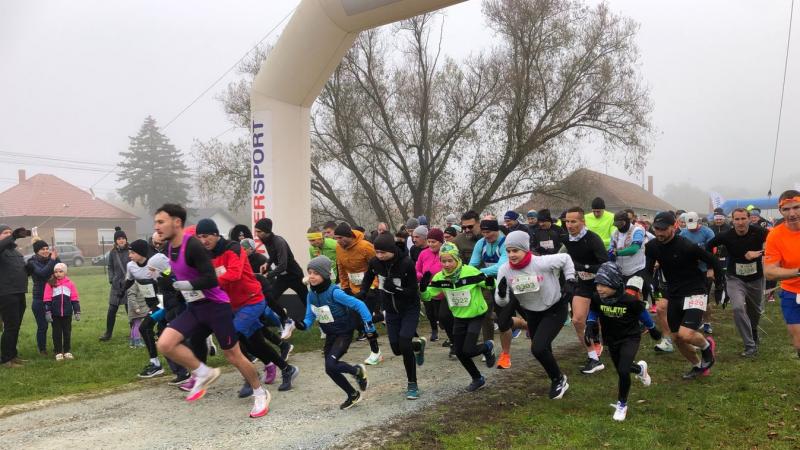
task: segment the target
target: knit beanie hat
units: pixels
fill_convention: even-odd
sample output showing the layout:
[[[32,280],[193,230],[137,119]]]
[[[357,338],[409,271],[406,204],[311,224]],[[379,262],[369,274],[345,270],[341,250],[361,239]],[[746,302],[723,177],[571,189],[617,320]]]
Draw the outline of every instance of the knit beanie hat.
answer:
[[[437,228],[433,228],[429,230],[427,235],[427,239],[431,240],[435,240],[441,243],[445,242],[444,241],[444,233],[441,229]]]
[[[49,247],[48,243],[46,241],[42,240],[38,240],[33,243],[33,251],[34,253],[38,253],[42,248]]]
[[[241,247],[247,251],[248,250],[254,250],[256,249],[256,245],[254,240],[249,238],[247,238],[240,241],[240,243]]]
[[[169,260],[167,256],[161,253],[156,253],[147,261],[147,266],[156,270],[159,274],[163,273],[170,268],[170,264]]]
[[[454,227],[450,226],[450,227],[445,228],[444,233],[445,234],[449,235],[454,237],[457,236],[457,231]]]
[[[553,222],[552,217],[549,209],[541,209],[537,214],[537,221],[542,222]]]
[[[255,229],[260,230],[265,233],[272,233],[273,223],[271,219],[267,218],[263,218],[259,220],[258,220],[255,225]]]
[[[526,252],[530,250],[530,235],[524,231],[519,230],[511,232],[507,235],[505,241],[505,245],[506,249],[513,248],[520,249],[526,251]]]
[[[205,218],[198,221],[196,228],[196,235],[218,235],[219,231],[216,224],[213,220],[208,218]]]
[[[376,250],[395,254],[398,250],[394,237],[389,233],[380,233],[375,239],[373,244]]]
[[[332,262],[327,256],[321,255],[312,259],[308,264],[307,269],[314,271],[327,280],[330,279]]]
[[[145,240],[139,239],[129,244],[129,249],[134,252],[143,257],[147,257],[149,252],[149,244]]]
[[[538,214],[536,210],[534,209],[527,211],[526,217],[531,218],[537,218],[538,216]]]
[[[347,237],[351,238],[355,237],[349,224],[345,222],[343,222],[338,225],[334,231],[334,236]]]
[[[127,241],[127,237],[125,232],[119,227],[115,227],[114,240],[115,241],[120,238],[125,238]]]
[[[591,208],[594,209],[605,209],[606,207],[605,203],[603,199],[599,197],[595,197],[597,198],[594,198],[591,204]]]
[[[407,230],[412,230],[412,231],[420,225],[418,220],[417,219],[412,217],[413,218],[410,218],[406,221],[405,226]]]
[[[237,241],[241,240],[243,238],[247,238],[252,239],[253,237],[252,233],[248,226],[241,224],[236,224],[231,230],[229,234],[230,240]]]
[[[459,250],[455,244],[451,243],[446,243],[442,245],[439,253],[440,259],[442,255],[449,255],[459,262],[461,261]]]
[[[426,240],[429,232],[427,227],[423,225],[419,225],[421,226],[416,227],[413,232],[413,235],[418,236]]]
[[[483,231],[499,231],[499,223],[495,220],[489,220],[485,219],[480,222],[480,230]]]
[[[519,219],[519,215],[516,211],[510,210],[506,212],[504,216],[504,220],[513,220],[515,221]]]
[[[458,220],[455,214],[450,214],[446,216],[445,221],[448,223],[456,223]]]
[[[420,215],[417,220],[418,220],[419,225],[423,225],[427,226],[428,224],[428,220],[426,216],[424,215]]]

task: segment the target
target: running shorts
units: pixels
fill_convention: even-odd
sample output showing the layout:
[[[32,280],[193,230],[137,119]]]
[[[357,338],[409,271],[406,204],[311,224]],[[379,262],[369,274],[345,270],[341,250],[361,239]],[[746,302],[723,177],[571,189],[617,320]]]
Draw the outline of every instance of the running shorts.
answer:
[[[787,325],[795,325],[800,324],[800,305],[798,302],[799,298],[797,293],[795,293],[783,290],[780,295],[781,297],[781,306],[784,318]]]
[[[243,306],[234,312],[233,321],[235,331],[241,334],[248,338],[260,330],[264,326],[260,319],[260,317],[264,314],[266,306],[266,302],[263,300],[257,303]]]
[[[678,332],[681,326],[694,330],[698,330],[702,324],[703,314],[708,306],[708,296],[703,293],[683,297],[670,296],[667,306],[667,321],[671,332],[674,333]]]
[[[185,338],[189,338],[196,333],[202,333],[213,332],[223,350],[231,349],[237,342],[236,332],[234,327],[232,310],[229,303],[220,303],[207,300],[200,300],[187,304],[187,309],[169,323],[168,327],[180,332]]]

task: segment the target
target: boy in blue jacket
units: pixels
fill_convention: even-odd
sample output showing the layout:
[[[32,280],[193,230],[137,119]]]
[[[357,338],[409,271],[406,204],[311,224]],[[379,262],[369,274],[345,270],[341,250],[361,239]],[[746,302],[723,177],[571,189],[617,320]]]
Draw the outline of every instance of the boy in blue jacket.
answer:
[[[344,376],[345,373],[354,376],[361,391],[365,391],[369,385],[364,364],[352,365],[340,360],[346,353],[353,339],[353,332],[358,325],[350,312],[356,311],[363,321],[364,332],[369,336],[374,335],[375,331],[370,311],[363,302],[347,294],[330,280],[332,261],[324,255],[313,258],[307,265],[310,288],[307,299],[307,307],[304,321],[296,324],[297,328],[304,330],[312,326],[315,320],[319,321],[320,328],[325,334],[324,352],[326,373],[348,396],[346,401],[340,405],[340,410],[348,409],[361,400],[361,395]]]

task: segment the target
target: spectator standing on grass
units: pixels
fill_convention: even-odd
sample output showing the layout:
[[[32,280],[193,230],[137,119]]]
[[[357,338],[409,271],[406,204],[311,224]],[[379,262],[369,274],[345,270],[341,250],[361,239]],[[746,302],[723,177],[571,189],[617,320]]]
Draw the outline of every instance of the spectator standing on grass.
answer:
[[[20,228],[13,230],[8,225],[0,224],[0,319],[3,323],[3,332],[0,338],[0,364],[9,368],[21,367],[23,362],[18,356],[17,345],[22,313],[25,307],[25,295],[27,291],[27,276],[23,256],[17,249],[16,240],[30,236],[30,231]]]
[[[53,275],[45,286],[44,297],[46,320],[53,324],[53,342],[56,361],[70,360],[74,359],[71,349],[71,332],[73,315],[76,321],[80,321],[80,309],[79,296],[76,286],[67,276],[67,266],[63,262],[55,265]]]
[[[124,231],[120,227],[116,227],[114,235],[114,247],[109,251],[107,259],[107,273],[110,286],[109,299],[109,306],[107,314],[106,330],[104,334],[100,336],[99,341],[107,341],[111,339],[119,306],[124,305],[127,311],[128,305],[128,299],[125,290],[127,267],[129,257],[127,237]]]
[[[55,249],[51,251],[47,242],[43,240],[36,240],[33,244],[33,250],[34,254],[28,261],[26,265],[26,271],[30,275],[33,282],[32,297],[32,311],[36,321],[37,327],[36,340],[39,353],[45,356],[47,355],[47,347],[46,342],[47,338],[48,324],[45,313],[44,296],[45,285],[52,276],[56,265],[61,262]]]

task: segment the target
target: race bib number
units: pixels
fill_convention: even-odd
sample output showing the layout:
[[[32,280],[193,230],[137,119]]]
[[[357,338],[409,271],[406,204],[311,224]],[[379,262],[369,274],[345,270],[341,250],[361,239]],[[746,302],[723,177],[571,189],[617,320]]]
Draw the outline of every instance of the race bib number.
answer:
[[[751,263],[735,263],[735,271],[736,275],[741,276],[746,276],[753,275],[757,273],[757,265],[756,261]]]
[[[215,270],[217,277],[224,275],[227,271],[225,267],[226,266],[218,266],[220,267],[216,267]]]
[[[469,306],[471,298],[471,294],[470,290],[446,290],[445,293],[448,303],[449,307],[465,307]]]
[[[705,311],[707,307],[707,301],[708,299],[706,295],[692,295],[694,296],[685,297],[684,301],[683,310],[694,309],[699,309]]]
[[[523,275],[515,278],[512,282],[512,290],[514,294],[521,294],[534,292],[538,292],[540,288],[537,275]]]
[[[182,291],[182,294],[184,298],[187,302],[193,302],[201,300],[205,298],[204,293],[200,290],[193,290],[189,291]]]
[[[348,276],[350,283],[356,285],[361,285],[363,281],[365,273],[363,272],[359,272],[361,273],[349,273]]]
[[[318,322],[325,324],[334,322],[334,318],[330,309],[328,305],[321,306],[319,307],[312,305],[311,308],[317,318]]]
[[[385,287],[384,289],[386,277],[382,276],[383,275],[378,275],[378,289],[384,290],[385,292]],[[399,278],[393,278],[392,280],[395,286],[401,286],[402,282],[403,281]]]
[[[540,246],[545,249],[554,249],[554,244],[552,240],[547,240],[545,241],[540,241]]]
[[[595,279],[596,274],[588,272],[582,271],[578,271],[577,274],[579,279],[586,281]]]
[[[138,287],[141,294],[146,298],[151,298],[156,297],[154,286],[155,285],[149,284],[138,284]]]

